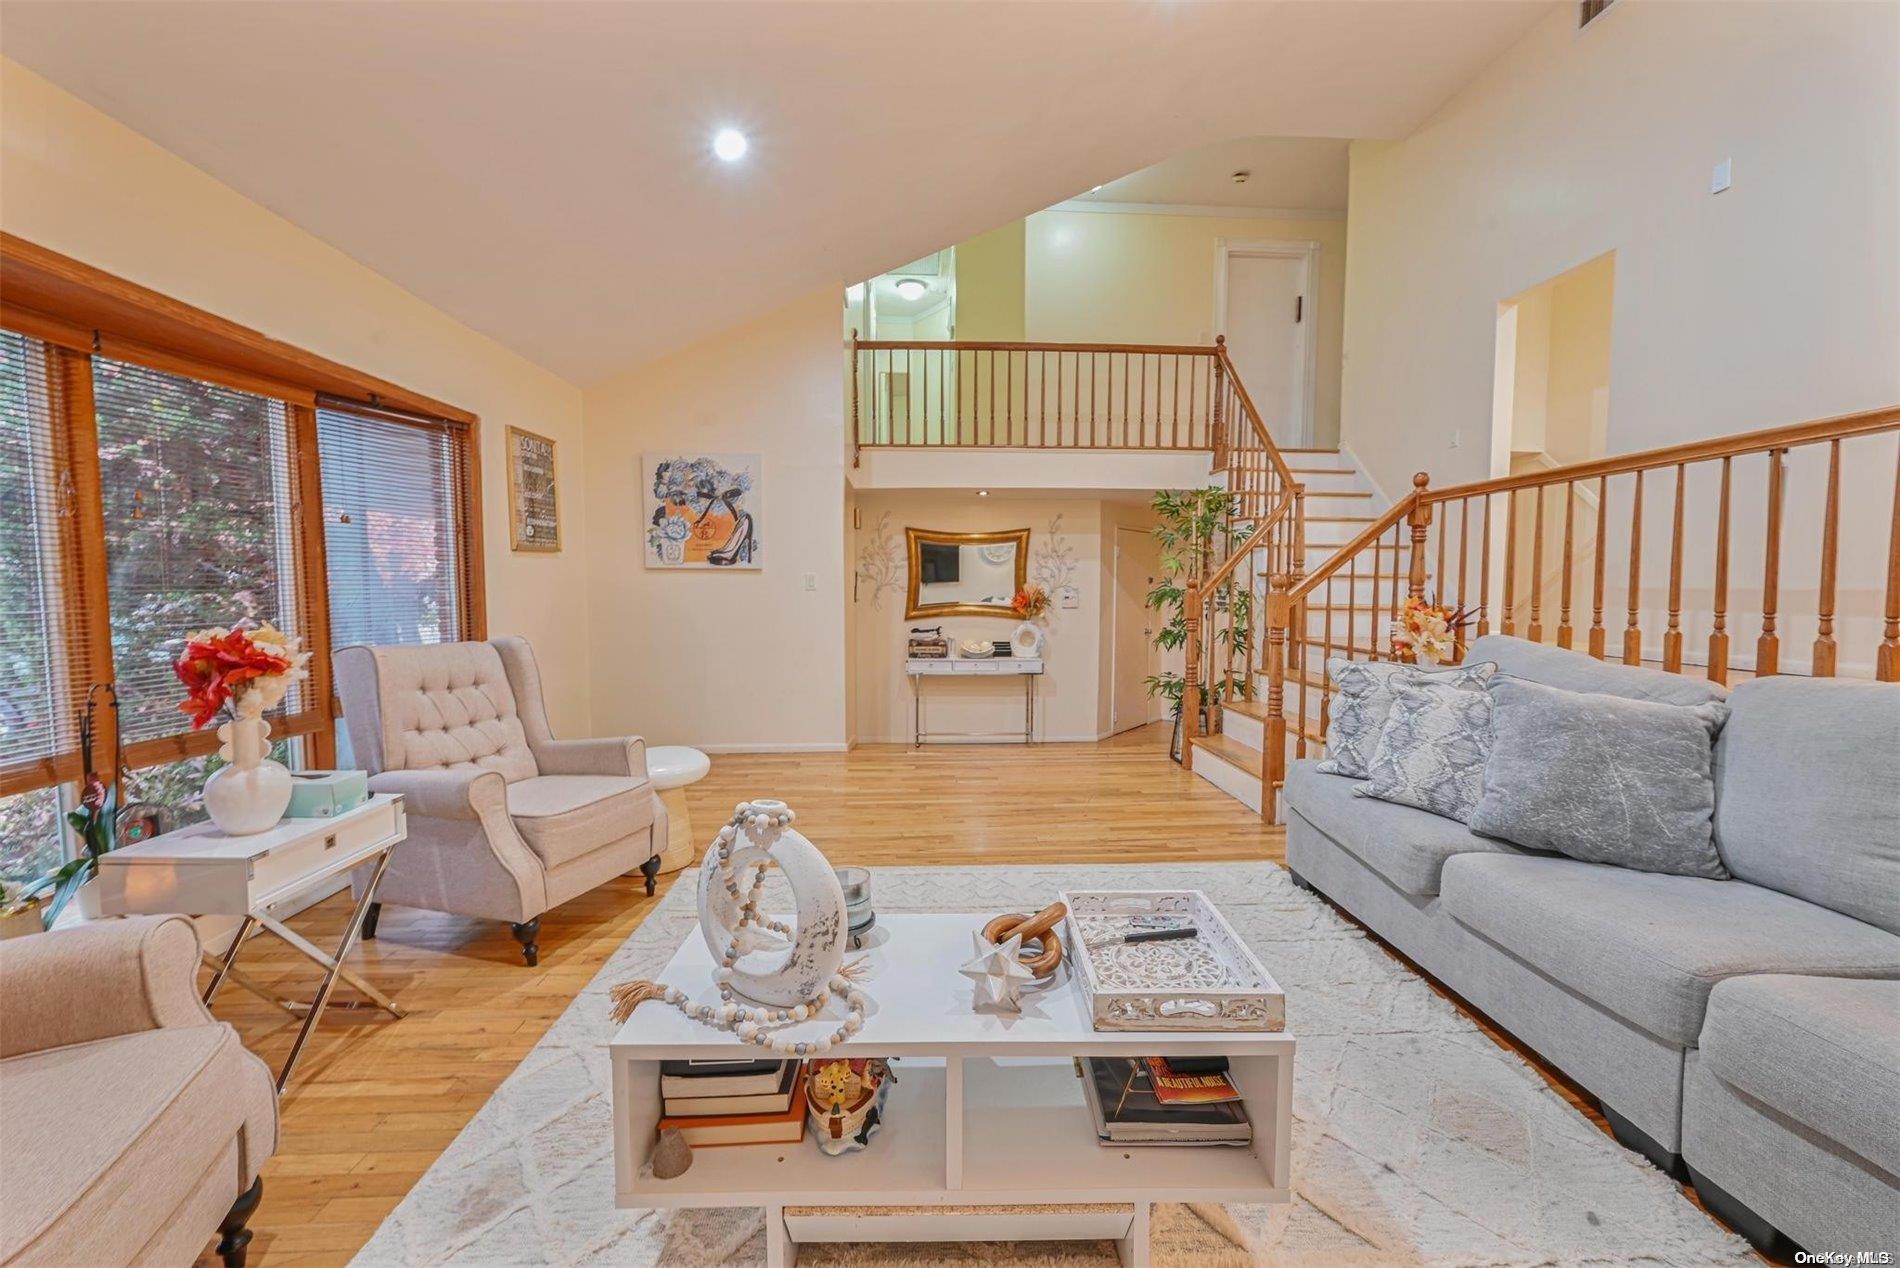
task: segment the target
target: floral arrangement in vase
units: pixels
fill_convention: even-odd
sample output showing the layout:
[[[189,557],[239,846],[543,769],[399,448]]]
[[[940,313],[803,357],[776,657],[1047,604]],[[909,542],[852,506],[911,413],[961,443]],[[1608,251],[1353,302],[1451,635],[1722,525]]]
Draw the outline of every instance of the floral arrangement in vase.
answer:
[[[1047,612],[1050,602],[1049,594],[1041,584],[1030,583],[1017,590],[1012,598],[1010,606],[1019,619],[1030,621],[1036,620]]]
[[[187,635],[185,651],[173,666],[188,695],[177,707],[190,716],[195,731],[221,715],[228,719],[218,727],[219,755],[227,764],[211,774],[203,791],[206,809],[215,824],[228,835],[247,835],[267,830],[281,819],[291,796],[291,778],[286,767],[266,757],[269,724],[263,715],[281,703],[292,684],[305,676],[310,653],[302,649],[300,640],[267,624],[253,628],[241,624],[225,629],[206,629]]]
[[[1434,665],[1453,660],[1457,654],[1457,632],[1470,623],[1474,612],[1433,603],[1422,597],[1409,597],[1391,624],[1390,642],[1395,656],[1410,659],[1420,664]]]

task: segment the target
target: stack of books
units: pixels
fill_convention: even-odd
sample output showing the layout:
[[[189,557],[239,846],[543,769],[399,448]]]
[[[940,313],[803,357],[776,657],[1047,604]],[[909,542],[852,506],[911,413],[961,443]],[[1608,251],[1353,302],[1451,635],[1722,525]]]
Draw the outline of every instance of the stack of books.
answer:
[[[1084,1092],[1101,1144],[1114,1146],[1145,1145],[1245,1146],[1251,1143],[1252,1128],[1239,1094],[1226,1072],[1224,1059],[1172,1063],[1166,1058],[1082,1057],[1081,1061]]]
[[[662,1061],[660,1074],[663,1114],[657,1129],[679,1128],[688,1144],[694,1147],[795,1142],[803,1140],[806,1116],[806,1086],[800,1061],[743,1059],[739,1060]]]

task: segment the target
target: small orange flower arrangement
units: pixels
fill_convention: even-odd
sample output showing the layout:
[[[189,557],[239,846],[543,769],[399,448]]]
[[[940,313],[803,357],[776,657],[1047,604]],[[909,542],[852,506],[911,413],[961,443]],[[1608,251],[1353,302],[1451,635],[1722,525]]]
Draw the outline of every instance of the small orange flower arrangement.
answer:
[[[1030,583],[1017,590],[1011,601],[1011,608],[1021,620],[1035,620],[1047,611],[1050,601],[1049,596],[1045,588],[1039,584]]]
[[[301,649],[300,641],[267,623],[254,629],[238,624],[226,629],[207,629],[188,634],[184,652],[173,666],[188,695],[177,707],[190,716],[194,731],[228,710],[233,718],[255,718],[281,703],[291,684],[304,676],[310,653]]]
[[[1390,637],[1393,650],[1399,656],[1409,655],[1417,663],[1436,664],[1451,661],[1457,655],[1457,632],[1470,622],[1475,612],[1432,603],[1424,598],[1409,597],[1392,623]]]

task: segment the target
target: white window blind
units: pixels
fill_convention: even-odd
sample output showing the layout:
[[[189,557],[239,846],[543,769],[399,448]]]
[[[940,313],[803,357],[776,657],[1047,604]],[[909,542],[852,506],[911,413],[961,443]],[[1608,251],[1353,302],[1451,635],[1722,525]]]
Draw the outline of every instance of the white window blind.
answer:
[[[172,669],[188,632],[249,619],[301,635],[303,595],[295,542],[287,407],[270,398],[95,355],[92,359],[106,543],[113,656],[125,744],[186,733],[190,722],[177,706],[184,693]],[[294,714],[305,706],[294,687],[282,710]]]
[[[412,644],[457,641],[468,636],[469,561],[465,550],[469,478],[465,433],[448,426],[326,406],[317,410],[318,443],[324,503],[323,516],[332,646],[338,648],[359,644]]]

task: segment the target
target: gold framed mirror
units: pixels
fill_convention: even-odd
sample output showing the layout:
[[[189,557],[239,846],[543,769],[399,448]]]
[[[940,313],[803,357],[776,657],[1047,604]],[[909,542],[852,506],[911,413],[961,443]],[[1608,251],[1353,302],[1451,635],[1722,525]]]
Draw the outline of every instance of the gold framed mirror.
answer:
[[[947,616],[988,616],[1015,618],[1012,599],[1025,585],[1030,532],[1028,528],[991,532],[949,532],[906,527],[908,562],[907,619]]]

